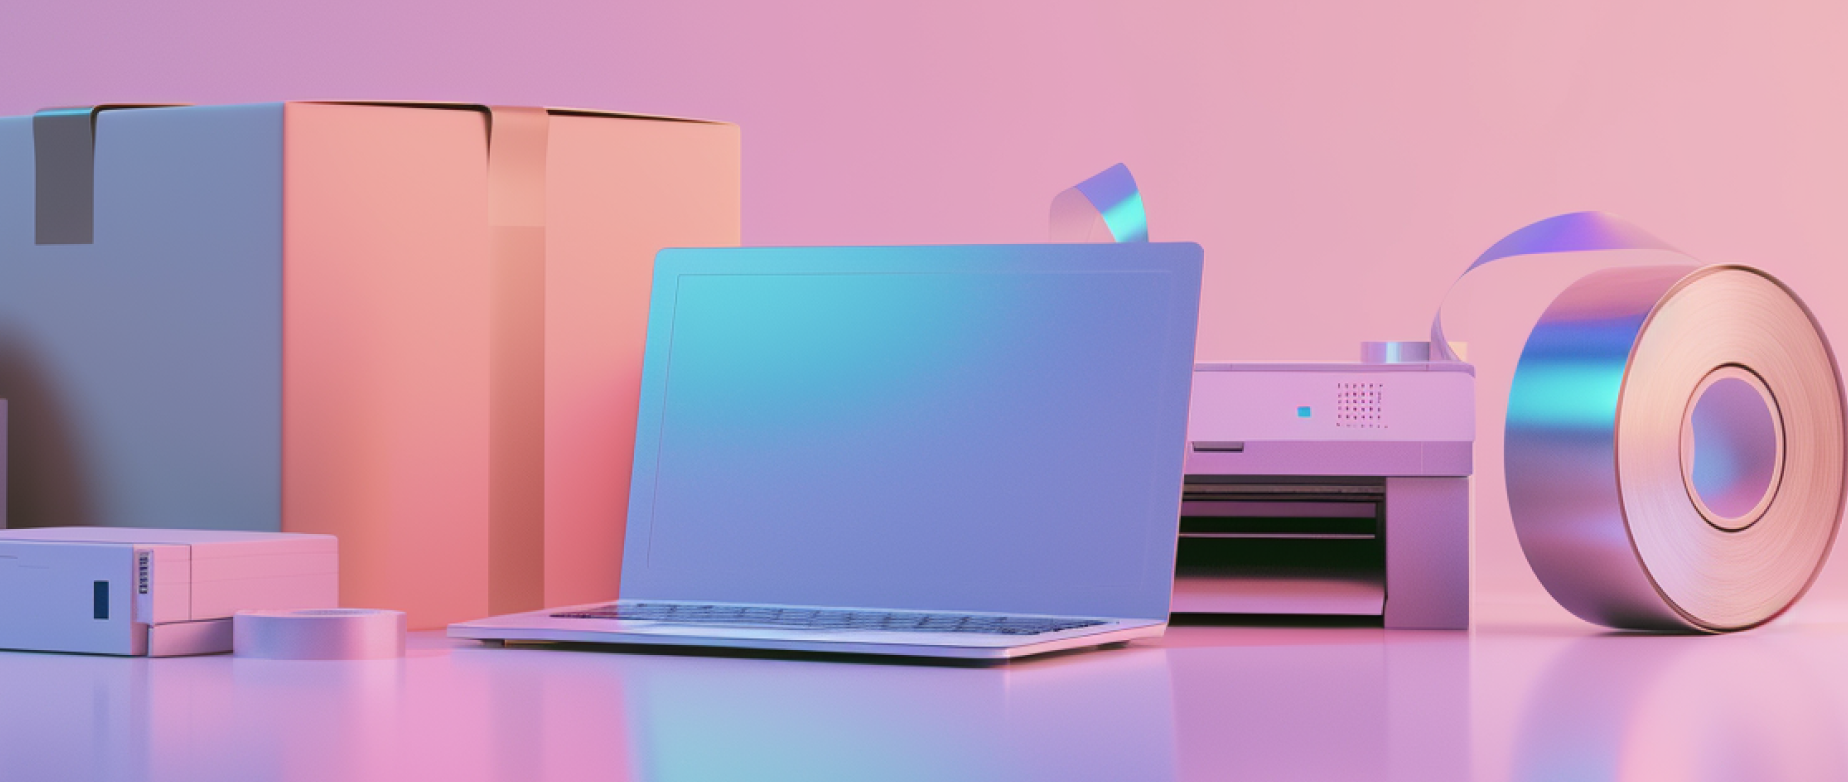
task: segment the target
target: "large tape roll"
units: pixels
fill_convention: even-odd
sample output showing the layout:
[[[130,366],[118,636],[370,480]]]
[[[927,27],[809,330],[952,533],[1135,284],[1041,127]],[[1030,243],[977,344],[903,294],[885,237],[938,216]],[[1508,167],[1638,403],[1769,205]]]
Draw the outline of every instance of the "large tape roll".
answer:
[[[1785,612],[1810,587],[1832,544],[1843,508],[1848,443],[1841,378],[1829,344],[1812,315],[1793,291],[1765,272],[1740,266],[1611,268],[1588,275],[1559,294],[1532,331],[1520,358],[1510,393],[1504,443],[1504,463],[1510,509],[1523,550],[1541,582],[1560,604],[1582,619],[1614,627],[1651,630],[1723,632],[1755,627]],[[1517,248],[1501,256],[1570,250],[1673,248],[1610,215],[1583,213],[1544,220],[1499,243]]]

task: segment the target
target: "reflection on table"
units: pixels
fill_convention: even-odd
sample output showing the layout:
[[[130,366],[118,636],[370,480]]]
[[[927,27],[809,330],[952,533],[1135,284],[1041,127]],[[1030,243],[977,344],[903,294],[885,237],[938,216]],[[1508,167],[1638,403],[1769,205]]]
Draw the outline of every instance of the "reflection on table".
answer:
[[[623,653],[585,649],[487,648],[419,633],[406,660],[357,663],[243,660],[223,656],[156,660],[0,652],[0,778],[40,780],[309,780],[482,779],[792,780],[1747,779],[1848,779],[1843,714],[1848,677],[1837,663],[1848,649],[1848,626],[1785,624],[1727,638],[1614,636],[1570,621],[1497,620],[1492,614],[1471,633],[1388,631],[1375,627],[1182,626],[1156,644],[1060,655],[990,668],[835,658]]]

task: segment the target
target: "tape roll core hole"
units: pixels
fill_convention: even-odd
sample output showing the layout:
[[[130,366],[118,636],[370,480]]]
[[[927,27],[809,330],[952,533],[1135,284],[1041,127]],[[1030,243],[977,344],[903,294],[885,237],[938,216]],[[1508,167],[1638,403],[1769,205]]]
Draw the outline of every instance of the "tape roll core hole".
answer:
[[[1712,370],[1694,390],[1683,419],[1680,449],[1683,476],[1690,499],[1709,524],[1722,531],[1740,531],[1754,524],[1763,514],[1775,494],[1782,473],[1784,431],[1774,396],[1757,375],[1744,367],[1728,365]]]

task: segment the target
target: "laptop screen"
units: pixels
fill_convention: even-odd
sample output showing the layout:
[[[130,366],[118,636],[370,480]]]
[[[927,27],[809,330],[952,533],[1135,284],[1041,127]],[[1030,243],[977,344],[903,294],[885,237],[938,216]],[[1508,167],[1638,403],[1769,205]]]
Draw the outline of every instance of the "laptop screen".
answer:
[[[659,254],[651,306],[622,584],[623,598],[1159,618],[1166,615],[1172,575],[1201,263],[1197,244],[669,250]]]

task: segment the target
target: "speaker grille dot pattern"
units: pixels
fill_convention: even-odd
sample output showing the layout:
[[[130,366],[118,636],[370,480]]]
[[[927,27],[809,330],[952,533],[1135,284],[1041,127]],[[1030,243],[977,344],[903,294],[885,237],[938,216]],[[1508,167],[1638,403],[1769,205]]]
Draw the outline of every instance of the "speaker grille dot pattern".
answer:
[[[1335,425],[1340,428],[1388,429],[1383,406],[1384,383],[1372,382],[1336,383]]]

